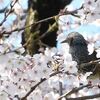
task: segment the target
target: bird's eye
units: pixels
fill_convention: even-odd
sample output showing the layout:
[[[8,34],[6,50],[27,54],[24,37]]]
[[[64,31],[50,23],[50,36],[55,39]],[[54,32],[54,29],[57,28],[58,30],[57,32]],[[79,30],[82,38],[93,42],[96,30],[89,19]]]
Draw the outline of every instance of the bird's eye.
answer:
[[[72,45],[73,43],[73,37],[71,37],[69,43],[69,45]]]

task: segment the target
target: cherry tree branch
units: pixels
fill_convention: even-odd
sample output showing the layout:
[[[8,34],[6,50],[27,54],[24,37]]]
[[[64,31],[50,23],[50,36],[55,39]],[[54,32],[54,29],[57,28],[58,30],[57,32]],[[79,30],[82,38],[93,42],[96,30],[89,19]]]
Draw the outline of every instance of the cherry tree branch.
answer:
[[[54,15],[56,16],[49,17],[38,21],[34,22],[31,24],[27,26],[24,26],[20,28],[16,28],[12,30],[7,32],[5,31],[2,32],[2,34],[9,34],[9,35],[13,33],[11,32],[15,32],[18,31],[18,32],[30,27],[34,25],[36,25],[43,22],[47,21],[51,19],[53,19],[57,16],[59,15]]]
[[[18,1],[19,0],[15,0],[13,3],[13,0],[10,4],[11,9],[7,10],[9,11],[5,10],[4,15],[4,19],[1,21],[0,26],[2,26],[2,25],[6,20],[11,13],[13,12],[13,8],[14,6]]]
[[[100,58],[96,60],[95,60],[85,63],[83,63],[79,65],[77,65],[78,68],[83,69],[84,69],[84,67],[88,69],[88,66],[94,65],[95,63],[94,69],[93,67],[94,71],[99,68],[100,70],[99,66],[100,68],[100,64],[99,61],[100,63]],[[99,71],[99,70],[98,69],[98,71]]]
[[[64,94],[57,99],[60,100],[64,97],[68,97],[67,96],[77,92],[80,90],[81,90],[86,87],[90,87],[92,85],[90,84],[86,84],[88,85],[84,85],[78,88],[74,88],[69,92]]]
[[[86,84],[88,85],[84,85],[78,88],[75,88],[73,89],[69,92],[64,94],[57,99],[60,100],[63,98],[66,98],[66,100],[84,100],[88,99],[99,98],[100,97],[100,93],[92,95],[79,97],[73,98],[67,98],[67,96],[77,92],[80,90],[81,90],[86,87],[91,87],[91,84]],[[93,86],[92,85],[92,87],[93,87]]]
[[[27,98],[36,88],[37,87],[45,81],[48,79],[46,78],[44,78],[39,81],[41,82],[39,82],[35,85],[33,87],[32,86],[30,90],[25,96],[20,99],[21,100],[26,100]],[[53,73],[49,76],[52,77],[56,75],[62,73],[62,71],[58,71]]]
[[[5,31],[2,32],[2,34],[12,34],[12,32],[14,32],[18,31],[18,32],[30,27],[34,25],[37,25],[38,24],[52,19],[59,18],[59,16],[65,15],[69,15],[69,14],[76,17],[80,17],[77,15],[76,16],[77,11],[83,8],[84,7],[80,7],[80,8],[72,11],[68,11],[65,9],[63,10],[58,14],[44,19],[34,22],[31,24],[27,26],[24,26],[20,28],[16,28],[12,30],[7,32]],[[16,1],[17,1],[18,0],[16,0]]]
[[[89,99],[100,98],[100,93],[97,94],[86,96],[74,98],[66,98],[66,100],[85,100]]]

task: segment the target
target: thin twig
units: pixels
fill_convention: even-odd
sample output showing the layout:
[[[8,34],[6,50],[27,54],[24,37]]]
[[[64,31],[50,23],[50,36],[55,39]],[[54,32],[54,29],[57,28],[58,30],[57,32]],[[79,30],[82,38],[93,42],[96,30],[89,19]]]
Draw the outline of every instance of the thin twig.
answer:
[[[62,82],[59,81],[59,94],[62,95],[63,93],[63,89]]]
[[[89,66],[93,64],[99,64],[100,60],[100,59],[96,59],[98,60],[94,60],[86,63],[83,63],[79,65],[77,65],[77,67],[82,69],[83,68],[87,66]],[[95,69],[95,66],[94,67]]]
[[[5,15],[4,18],[0,24],[1,27],[2,25],[6,20],[11,13],[13,12],[13,8],[15,4],[16,4],[18,0],[15,0],[15,2],[12,1],[10,4],[11,9],[9,11],[5,10],[4,15]]]
[[[10,53],[15,52],[24,47],[27,46],[31,38],[31,34],[30,36],[25,44],[20,47],[16,48],[16,49],[8,51],[9,52],[5,52],[10,48],[7,48],[4,52],[0,54],[0,56]]]
[[[31,24],[27,26],[25,26],[21,28],[16,28],[12,30],[7,32],[5,31],[2,32],[2,34],[12,34],[12,32],[14,32],[18,31],[18,32],[30,27],[34,25],[36,25],[43,22],[47,21],[56,17],[57,16],[59,15],[54,15],[56,16],[49,17],[38,21],[34,22]]]
[[[86,96],[73,98],[66,98],[66,100],[84,100],[97,98],[100,98],[100,93],[98,93],[98,94]],[[99,100],[100,99],[98,99],[98,100]]]
[[[84,85],[78,88],[75,88],[73,89],[69,92],[64,94],[57,99],[60,100],[64,97],[68,97],[67,96],[77,92],[80,90],[84,89],[83,88],[91,86],[91,84],[86,84],[88,85]]]
[[[78,10],[82,9],[82,7],[79,7],[81,8],[71,11],[66,11],[66,10],[61,13],[58,14],[44,19],[34,22],[31,24],[27,26],[25,26],[21,28],[16,28],[12,30],[7,32],[5,31],[2,32],[2,34],[11,34],[13,32],[19,31],[18,32],[30,27],[33,25],[36,25],[43,22],[53,19],[60,17],[58,16],[66,15],[70,15],[70,14],[76,17],[80,17],[79,16],[75,14]]]

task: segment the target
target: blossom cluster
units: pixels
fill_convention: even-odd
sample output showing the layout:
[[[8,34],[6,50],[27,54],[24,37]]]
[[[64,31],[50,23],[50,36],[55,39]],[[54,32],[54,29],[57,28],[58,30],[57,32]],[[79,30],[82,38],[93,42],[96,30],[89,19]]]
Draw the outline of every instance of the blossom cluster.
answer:
[[[70,95],[70,97],[75,97],[79,96],[92,95],[98,93],[99,93],[99,84],[100,80],[98,80],[98,77],[96,80],[89,78],[91,79],[87,79],[87,77],[91,75],[91,72],[84,74],[86,75],[80,74],[78,74],[77,69],[77,64],[74,60],[73,62],[71,56],[68,52],[64,51],[65,47],[63,43],[62,51],[61,51],[56,48],[50,48],[52,49],[46,48],[46,50],[42,53],[33,55],[33,57],[32,57],[29,55],[24,56],[17,54],[14,52],[9,53],[1,55],[0,56],[0,99],[3,100],[16,100],[23,97],[30,91],[31,87],[33,87],[39,82],[43,79],[46,79],[46,81],[45,81],[36,87],[36,89],[26,98],[29,100],[53,100],[57,100],[60,96],[61,95],[60,92],[65,93],[70,91],[74,88],[82,86],[88,84],[91,80],[91,84],[94,86],[90,88],[87,88],[87,87],[77,93]],[[54,74],[54,76],[49,76],[53,73],[55,73],[58,72],[58,74]],[[3,49],[2,45],[0,48],[2,47]],[[61,83],[61,87],[60,85]]]

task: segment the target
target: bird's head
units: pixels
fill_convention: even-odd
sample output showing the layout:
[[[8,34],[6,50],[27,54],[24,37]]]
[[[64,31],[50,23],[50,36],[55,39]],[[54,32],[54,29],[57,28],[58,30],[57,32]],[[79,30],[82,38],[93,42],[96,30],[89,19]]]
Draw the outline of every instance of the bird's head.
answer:
[[[77,32],[72,32],[68,34],[67,38],[63,41],[60,43],[68,43],[70,46],[75,45],[86,45],[87,47],[87,42],[81,34]]]

